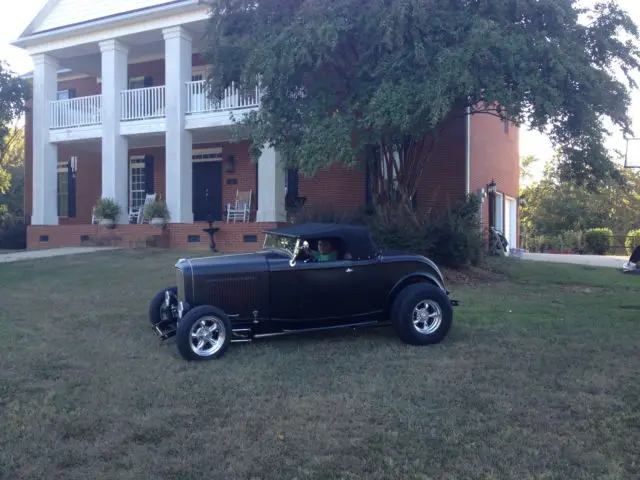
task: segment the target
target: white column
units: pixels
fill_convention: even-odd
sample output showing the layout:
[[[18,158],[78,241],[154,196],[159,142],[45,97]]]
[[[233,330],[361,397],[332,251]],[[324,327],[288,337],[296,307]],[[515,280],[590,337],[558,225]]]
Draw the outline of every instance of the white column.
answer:
[[[101,57],[102,101],[102,198],[114,198],[121,208],[121,213],[118,223],[127,223],[128,219],[128,139],[120,134],[121,102],[121,91],[127,90],[128,66],[127,62],[128,48],[118,40],[113,39],[100,42]]]
[[[163,34],[165,41],[166,135],[166,199],[172,223],[193,223],[192,194],[192,133],[185,129],[185,117],[187,101],[187,90],[186,83],[191,80],[192,60],[192,40],[190,34],[182,27],[178,26],[164,29]]]
[[[286,222],[285,196],[285,170],[282,166],[280,159],[280,155],[274,148],[265,146],[258,161],[258,209],[256,218],[258,222]]]
[[[57,198],[57,145],[49,141],[50,109],[50,102],[56,100],[58,63],[56,59],[46,54],[39,54],[32,57],[34,64],[33,93],[33,121],[32,125],[33,133],[33,159],[32,208],[31,225],[58,225]]]

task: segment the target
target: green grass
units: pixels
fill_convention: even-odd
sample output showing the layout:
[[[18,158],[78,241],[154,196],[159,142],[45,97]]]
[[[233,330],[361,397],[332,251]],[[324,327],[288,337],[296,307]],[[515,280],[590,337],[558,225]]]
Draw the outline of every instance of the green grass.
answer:
[[[449,338],[439,346],[413,347],[402,344],[390,329],[336,332],[259,340],[251,344],[233,344],[218,362],[188,363],[178,357],[173,339],[161,344],[150,330],[146,316],[148,301],[155,292],[173,281],[173,266],[180,252],[125,250],[0,265],[0,283],[3,287],[0,326],[0,478],[15,479],[307,479],[626,479],[640,476],[640,277],[628,277],[616,270],[510,260],[491,263],[495,273],[476,285],[449,285],[452,295],[460,301]]]

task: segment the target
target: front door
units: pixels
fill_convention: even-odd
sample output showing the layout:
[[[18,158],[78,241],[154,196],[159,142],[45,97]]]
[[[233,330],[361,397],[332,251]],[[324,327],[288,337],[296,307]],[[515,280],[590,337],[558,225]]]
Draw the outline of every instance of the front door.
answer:
[[[193,175],[193,207],[194,221],[204,222],[209,220],[209,214],[212,221],[218,221],[222,220],[222,164],[218,161],[206,161],[192,163]]]

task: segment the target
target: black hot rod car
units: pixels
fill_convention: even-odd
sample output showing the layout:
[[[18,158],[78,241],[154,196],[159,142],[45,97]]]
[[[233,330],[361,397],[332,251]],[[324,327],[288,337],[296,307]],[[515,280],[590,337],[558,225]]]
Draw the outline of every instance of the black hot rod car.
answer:
[[[319,223],[307,223],[265,231],[263,250],[255,253],[221,255],[179,260],[176,265],[177,285],[161,291],[150,301],[149,316],[153,329],[163,339],[176,335],[178,349],[183,358],[192,360],[217,358],[223,355],[230,342],[245,342],[261,337],[343,327],[392,326],[401,340],[409,344],[419,345],[438,343],[446,336],[451,326],[455,302],[449,298],[441,272],[434,262],[420,255],[379,251],[366,228],[348,225]]]

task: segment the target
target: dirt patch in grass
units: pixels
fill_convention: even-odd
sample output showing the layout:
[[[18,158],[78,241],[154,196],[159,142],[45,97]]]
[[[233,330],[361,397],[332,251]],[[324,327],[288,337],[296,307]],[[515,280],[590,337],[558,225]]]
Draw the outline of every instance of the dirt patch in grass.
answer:
[[[467,285],[471,286],[476,285],[486,285],[508,280],[505,274],[493,271],[487,267],[467,267],[459,269],[453,269],[442,267],[441,271],[447,283],[453,285]]]
[[[0,268],[0,285],[10,285],[0,312],[0,479],[193,479],[197,478],[262,479],[535,479],[640,478],[638,450],[640,443],[640,324],[637,311],[620,305],[637,305],[637,288],[609,288],[601,283],[588,295],[575,295],[576,277],[591,281],[576,267],[548,272],[541,266],[526,270],[528,284],[522,283],[520,263],[511,267],[509,280],[473,271],[455,288],[463,306],[456,307],[453,328],[445,342],[424,348],[402,344],[391,329],[351,330],[266,339],[249,344],[232,344],[222,360],[199,363],[184,362],[176,353],[175,341],[159,342],[150,329],[145,313],[152,294],[174,281],[173,266],[181,252],[124,252],[120,251],[13,264]]]

